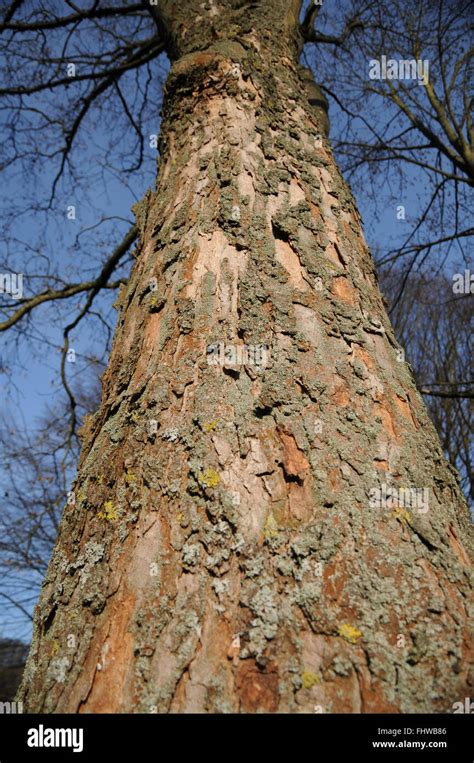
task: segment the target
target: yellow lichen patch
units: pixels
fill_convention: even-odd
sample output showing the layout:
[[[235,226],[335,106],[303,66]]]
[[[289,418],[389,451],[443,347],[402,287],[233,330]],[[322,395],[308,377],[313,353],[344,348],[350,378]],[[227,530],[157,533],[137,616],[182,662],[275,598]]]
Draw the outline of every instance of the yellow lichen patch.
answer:
[[[211,488],[216,488],[220,481],[220,477],[218,473],[212,468],[208,468],[201,472],[198,473],[198,483],[204,487]]]
[[[59,650],[60,649],[60,645],[58,641],[57,640],[53,640],[51,644],[51,656],[55,656]]]
[[[101,474],[97,476],[96,480],[98,484],[103,484],[104,480],[104,476],[105,475]]]
[[[362,633],[358,629],[353,626],[349,624],[342,624],[339,628],[339,635],[341,636],[351,643],[356,644],[358,639],[362,637]]]
[[[411,524],[411,516],[410,512],[404,509],[398,507],[392,511],[391,515],[395,518],[399,520],[403,524]]]
[[[107,501],[103,503],[102,511],[98,513],[98,518],[107,520],[112,521],[117,519],[117,511],[112,502],[113,501]]]
[[[133,411],[130,415],[130,419],[135,422],[137,422],[139,418],[139,414],[137,411]]]
[[[85,495],[82,490],[79,489],[77,493],[77,501],[78,503],[82,503],[85,499]]]
[[[218,421],[217,420],[213,420],[208,422],[204,422],[203,427],[203,431],[208,432],[215,431],[217,429]]]
[[[136,476],[131,472],[129,472],[127,471],[125,475],[125,480],[126,482],[129,486],[133,484],[136,480]]]
[[[183,513],[181,512],[179,512],[177,516],[177,519],[180,524],[183,518]]]
[[[303,688],[308,689],[317,684],[320,684],[322,679],[320,674],[317,674],[310,670],[305,670],[301,677],[303,684]]]
[[[278,526],[276,521],[273,515],[269,513],[265,524],[263,533],[265,538],[270,538],[278,536]]]

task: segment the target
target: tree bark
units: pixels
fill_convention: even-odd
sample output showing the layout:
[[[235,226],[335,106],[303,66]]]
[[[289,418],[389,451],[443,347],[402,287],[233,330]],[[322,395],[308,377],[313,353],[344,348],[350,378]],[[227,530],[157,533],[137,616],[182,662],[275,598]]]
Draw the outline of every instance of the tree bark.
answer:
[[[468,644],[470,522],[467,507],[390,327],[351,192],[339,173],[317,112],[310,106],[298,67],[300,44],[297,21],[300,3],[277,0],[246,3],[159,0],[159,23],[165,31],[172,65],[166,85],[157,186],[135,210],[141,236],[131,277],[120,302],[120,313],[99,411],[87,421],[74,497],[64,511],[59,536],[35,614],[34,638],[19,696],[29,712],[447,712],[472,691]],[[384,485],[397,491],[384,502]]]

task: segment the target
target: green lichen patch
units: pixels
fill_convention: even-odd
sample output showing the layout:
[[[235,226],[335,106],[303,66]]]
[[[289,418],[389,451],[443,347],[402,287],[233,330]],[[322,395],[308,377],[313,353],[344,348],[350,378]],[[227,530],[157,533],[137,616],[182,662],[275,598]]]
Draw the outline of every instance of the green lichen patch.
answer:
[[[211,466],[203,471],[198,472],[197,478],[199,483],[202,487],[209,488],[215,488],[219,485],[220,481],[220,475]]]
[[[346,639],[350,644],[356,644],[363,634],[353,625],[345,623],[338,627],[340,628],[338,630],[339,635]]]
[[[102,509],[97,515],[98,518],[102,520],[113,521],[117,520],[118,518],[117,510],[114,506],[113,502],[109,500],[104,502]]]

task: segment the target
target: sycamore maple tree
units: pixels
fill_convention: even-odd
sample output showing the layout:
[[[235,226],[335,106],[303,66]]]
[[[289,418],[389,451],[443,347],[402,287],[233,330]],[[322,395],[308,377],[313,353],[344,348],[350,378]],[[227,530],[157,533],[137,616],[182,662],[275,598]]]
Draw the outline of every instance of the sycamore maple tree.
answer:
[[[171,65],[165,86],[157,184],[135,208],[136,224],[113,256],[117,262],[135,241],[134,265],[117,302],[119,314],[98,410],[82,428],[82,452],[72,497],[63,511],[58,537],[35,614],[34,638],[19,695],[28,711],[59,712],[446,712],[467,694],[472,683],[467,626],[471,532],[467,507],[388,320],[354,200],[334,160],[320,109],[308,100],[307,77],[299,63],[304,41],[317,42],[313,8],[300,23],[300,0],[159,2],[103,8],[95,2],[84,15],[94,19],[146,12],[156,26],[147,41],[129,43],[127,69],[167,52]],[[104,268],[96,284],[87,284],[89,305],[114,270]],[[107,76],[97,76],[83,109],[107,87]],[[13,31],[21,4],[13,3],[3,25]],[[120,61],[109,68],[112,84],[126,65]],[[359,28],[353,17],[338,41]]]

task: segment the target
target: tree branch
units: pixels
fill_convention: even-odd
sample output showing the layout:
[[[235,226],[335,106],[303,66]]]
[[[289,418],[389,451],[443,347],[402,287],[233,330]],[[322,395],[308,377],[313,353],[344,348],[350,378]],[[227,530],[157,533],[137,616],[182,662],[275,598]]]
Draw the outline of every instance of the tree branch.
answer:
[[[14,325],[40,305],[51,301],[66,299],[79,293],[91,291],[95,294],[102,288],[111,288],[108,284],[108,279],[120,261],[138,237],[138,227],[134,224],[128,232],[120,244],[116,247],[111,256],[102,269],[97,278],[91,281],[84,282],[67,286],[63,289],[54,291],[50,290],[37,295],[29,299],[8,319],[0,324],[0,332],[5,331]]]
[[[357,28],[363,29],[364,25],[356,15],[355,17],[347,21],[343,31],[340,36],[332,35],[326,35],[315,30],[310,26],[304,26],[305,20],[301,26],[301,34],[306,42],[334,44],[334,45],[338,46],[342,45]]]
[[[80,10],[74,14],[49,21],[33,22],[17,22],[9,23],[14,13],[24,0],[16,0],[12,5],[4,20],[0,25],[0,32],[5,30],[12,31],[39,31],[55,29],[85,20],[92,19],[108,18],[115,16],[128,15],[143,11],[143,3],[137,3],[128,6],[101,8],[94,7],[89,10],[82,11]]]

